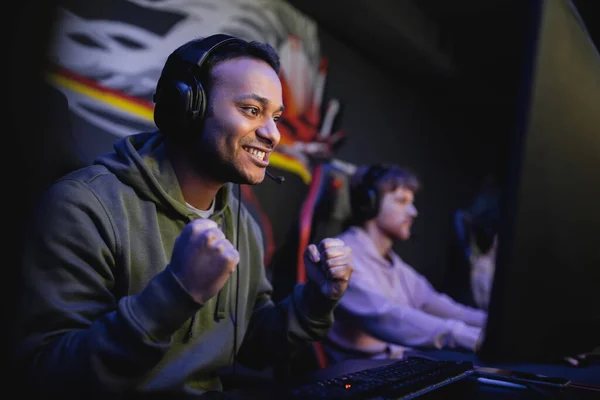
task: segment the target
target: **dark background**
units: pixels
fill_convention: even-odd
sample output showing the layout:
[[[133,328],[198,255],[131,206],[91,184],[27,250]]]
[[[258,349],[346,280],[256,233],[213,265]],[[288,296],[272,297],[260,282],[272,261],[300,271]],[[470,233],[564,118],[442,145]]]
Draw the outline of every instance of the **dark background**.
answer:
[[[357,0],[288,1],[318,23],[322,52],[329,60],[327,94],[341,100],[344,108],[341,126],[349,136],[336,157],[355,163],[390,160],[416,170],[425,188],[416,198],[421,217],[415,223],[415,239],[397,246],[400,254],[438,288],[443,284],[451,214],[456,208],[466,206],[485,177],[496,174],[501,181],[506,168],[508,139],[515,122],[516,99],[523,65],[524,37],[528,24],[528,1],[519,0],[455,1],[433,0],[405,1],[391,0],[367,2]],[[57,113],[61,100],[48,91],[42,75],[55,1],[21,0],[14,5],[16,11],[6,14],[4,72],[5,113],[3,154],[5,183],[3,193],[8,203],[5,207],[5,252],[3,277],[5,301],[4,326],[9,326],[12,316],[20,240],[31,204],[40,190],[61,174],[80,163],[68,132],[69,118]],[[600,26],[597,0],[575,1],[597,47],[600,42]],[[291,212],[284,207],[273,210],[275,216]]]

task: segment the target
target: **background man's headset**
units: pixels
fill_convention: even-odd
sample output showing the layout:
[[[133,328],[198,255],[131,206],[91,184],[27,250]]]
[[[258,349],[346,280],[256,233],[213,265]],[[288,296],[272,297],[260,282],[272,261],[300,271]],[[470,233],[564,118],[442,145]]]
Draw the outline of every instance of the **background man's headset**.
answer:
[[[380,194],[376,184],[379,179],[389,171],[389,168],[380,164],[375,164],[370,166],[364,174],[360,181],[356,186],[351,188],[351,207],[354,220],[361,223],[376,217],[379,211],[380,201]]]

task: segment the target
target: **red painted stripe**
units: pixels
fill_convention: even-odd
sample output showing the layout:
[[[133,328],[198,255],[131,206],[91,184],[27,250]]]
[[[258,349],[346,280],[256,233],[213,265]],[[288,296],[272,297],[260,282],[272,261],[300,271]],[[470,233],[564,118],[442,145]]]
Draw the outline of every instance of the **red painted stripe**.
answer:
[[[322,167],[321,165],[317,165],[314,170],[309,192],[302,206],[300,220],[300,228],[299,243],[297,259],[297,283],[304,283],[306,280],[306,271],[303,258],[304,251],[309,244],[310,237],[315,204],[318,196],[319,188],[321,183]]]

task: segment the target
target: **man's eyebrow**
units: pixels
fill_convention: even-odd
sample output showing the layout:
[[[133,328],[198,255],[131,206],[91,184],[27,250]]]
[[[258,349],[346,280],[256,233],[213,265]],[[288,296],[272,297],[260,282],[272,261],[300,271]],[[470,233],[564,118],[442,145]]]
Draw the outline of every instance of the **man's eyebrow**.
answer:
[[[249,94],[245,94],[235,98],[235,101],[240,101],[248,99],[253,99],[257,101],[263,105],[263,108],[267,106],[271,103],[270,100],[255,93],[251,93]],[[282,104],[278,111],[283,112],[285,108]]]

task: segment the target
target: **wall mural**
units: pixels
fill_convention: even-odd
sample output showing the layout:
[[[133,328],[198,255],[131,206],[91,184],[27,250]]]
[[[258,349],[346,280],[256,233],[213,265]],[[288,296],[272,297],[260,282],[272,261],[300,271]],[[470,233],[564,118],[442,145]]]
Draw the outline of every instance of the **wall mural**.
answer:
[[[327,70],[327,58],[320,54],[316,23],[281,0],[104,0],[83,2],[59,8],[49,56],[52,64],[47,76],[49,82],[67,96],[72,114],[86,123],[76,125],[74,135],[78,135],[77,130],[95,129],[114,138],[154,128],[152,96],[163,65],[170,52],[188,40],[218,32],[270,43],[280,53],[282,68],[281,77],[284,87],[284,102],[286,110],[280,122],[281,140],[276,152],[271,156],[271,165],[295,176],[306,186],[310,184],[314,165],[333,156],[333,151],[342,141],[344,134],[342,130],[333,130],[340,111],[340,102],[336,99],[323,99]],[[245,204],[262,223],[265,242],[267,264],[276,247],[274,229],[270,224],[274,217],[263,210],[261,198],[247,185],[242,185]]]

